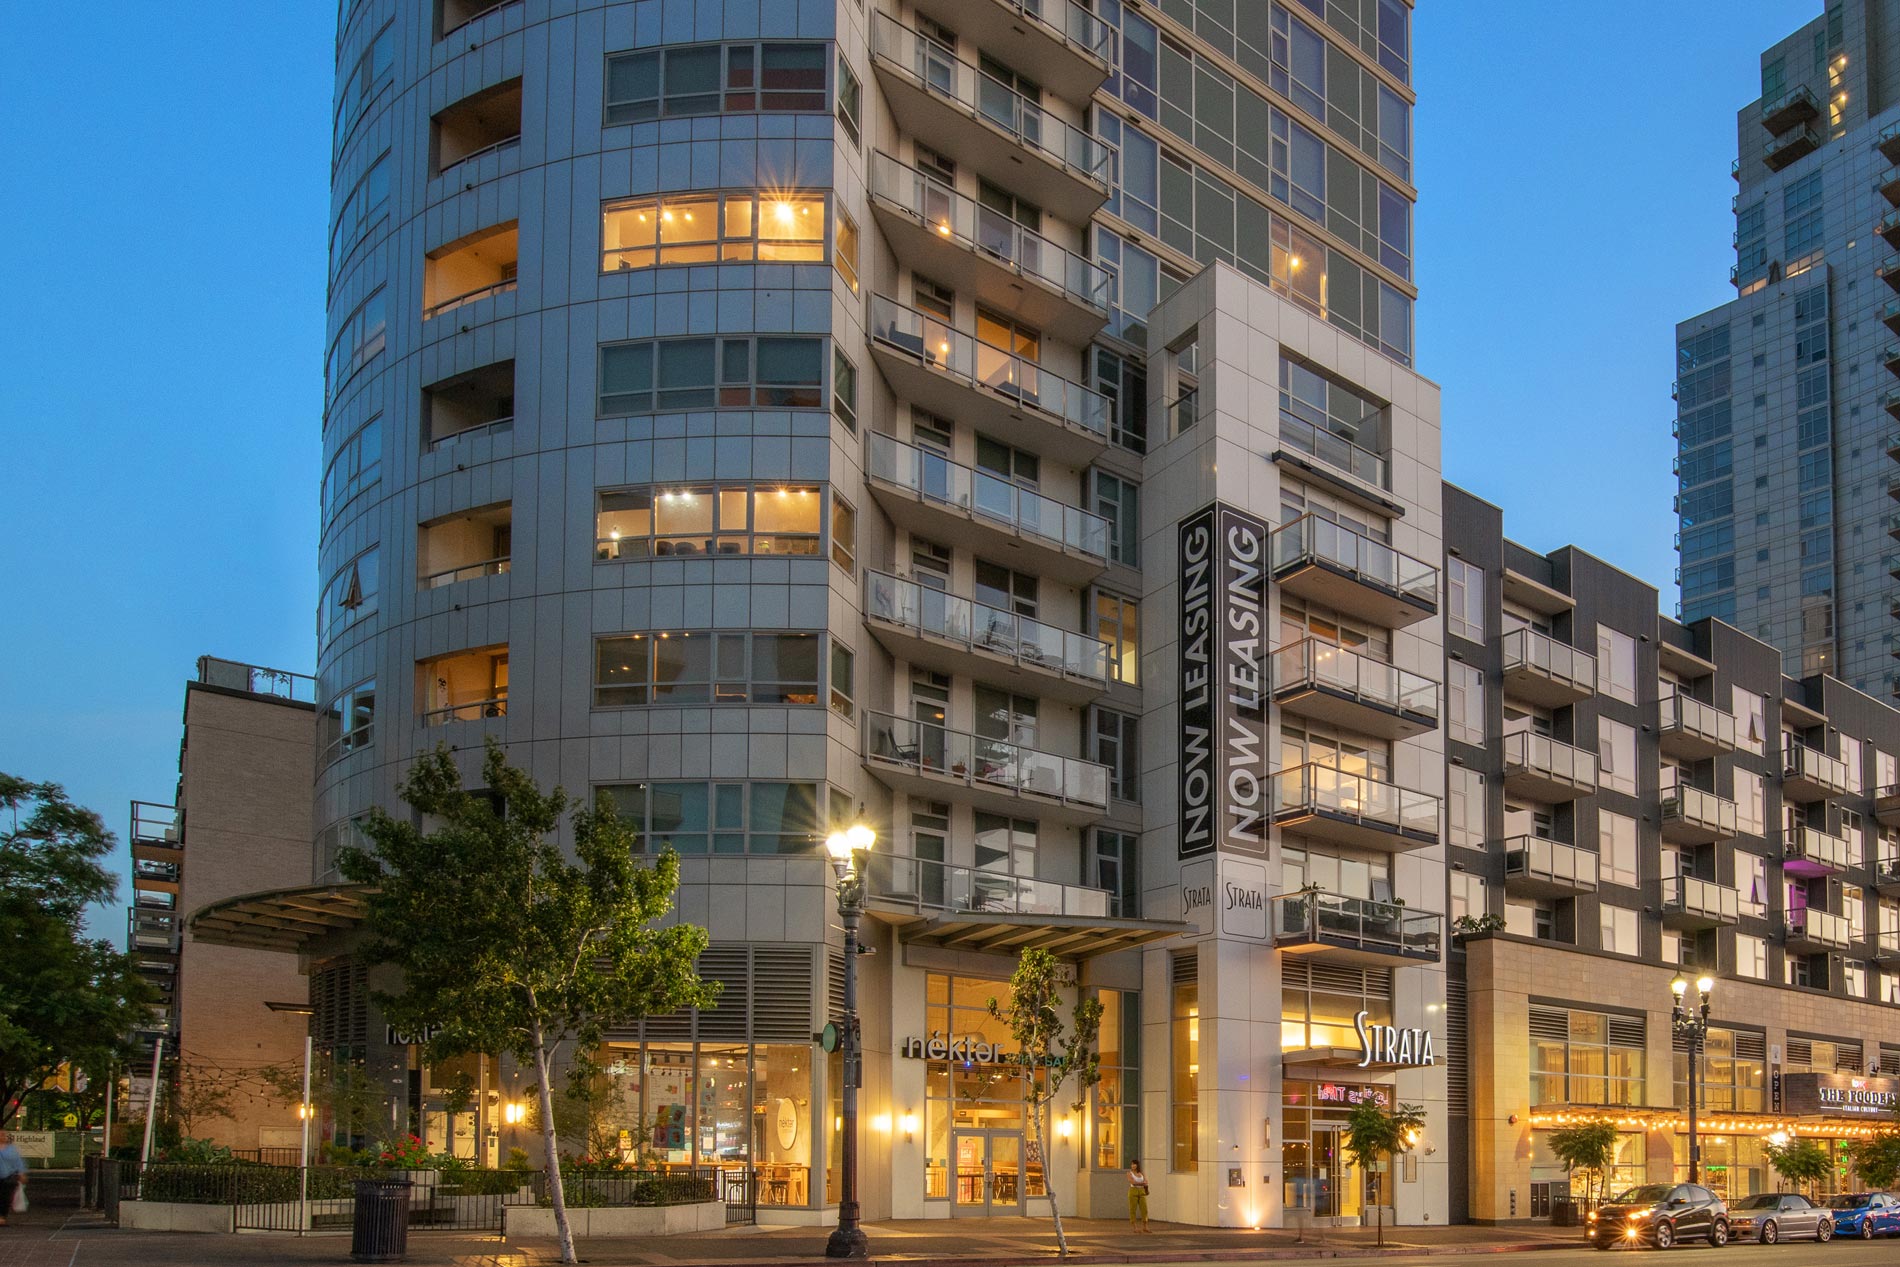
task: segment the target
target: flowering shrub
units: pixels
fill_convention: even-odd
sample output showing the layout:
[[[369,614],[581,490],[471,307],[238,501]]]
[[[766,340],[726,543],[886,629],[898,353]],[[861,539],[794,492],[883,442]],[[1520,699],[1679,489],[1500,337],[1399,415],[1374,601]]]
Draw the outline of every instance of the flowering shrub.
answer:
[[[415,1170],[442,1168],[445,1158],[431,1153],[419,1137],[412,1134],[392,1144],[379,1154],[378,1163],[385,1168]]]

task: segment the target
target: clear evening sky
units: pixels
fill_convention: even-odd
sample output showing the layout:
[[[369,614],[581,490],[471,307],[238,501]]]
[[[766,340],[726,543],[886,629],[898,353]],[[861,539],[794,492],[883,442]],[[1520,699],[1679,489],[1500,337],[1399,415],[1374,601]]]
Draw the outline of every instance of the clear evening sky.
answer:
[[[12,173],[1,192],[0,431],[10,442],[0,481],[0,571],[9,598],[0,631],[0,770],[63,783],[123,836],[130,799],[172,800],[185,681],[201,653],[312,671],[329,132],[336,5],[329,0],[209,0],[168,8],[117,1],[0,6],[0,53]],[[1419,370],[1443,385],[1446,477],[1505,507],[1507,531],[1541,550],[1575,542],[1659,586],[1672,609],[1672,324],[1728,299],[1735,111],[1758,94],[1758,52],[1822,11],[1818,0],[1421,1],[1415,23]],[[118,909],[95,913],[97,935],[123,938]]]

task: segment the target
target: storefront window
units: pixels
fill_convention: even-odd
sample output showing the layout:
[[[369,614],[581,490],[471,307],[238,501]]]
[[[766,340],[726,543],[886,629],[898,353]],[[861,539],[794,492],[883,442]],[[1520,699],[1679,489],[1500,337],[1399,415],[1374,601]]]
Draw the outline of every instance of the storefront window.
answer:
[[[419,1123],[418,1133],[430,1150],[470,1160],[478,1159],[478,1105],[492,1067],[485,1071],[481,1055],[466,1055],[431,1065],[421,1060],[419,1048],[411,1046],[411,1088],[420,1098],[411,1098],[411,1120]]]
[[[1284,1184],[1283,1200],[1288,1208],[1303,1210],[1312,1218],[1354,1218],[1365,1213],[1369,1204],[1388,1204],[1382,1185],[1385,1175],[1363,1173],[1344,1148],[1345,1125],[1354,1107],[1365,1101],[1390,1104],[1389,1089],[1370,1085],[1288,1080],[1283,1084],[1282,1157]]]
[[[1304,972],[1290,971],[1284,975],[1281,1037],[1283,1050],[1302,1050],[1323,1047],[1357,1048],[1360,1042],[1354,1021],[1357,1012],[1367,1012],[1369,1024],[1392,1025],[1390,973],[1378,970],[1325,974],[1316,980]]]
[[[1580,1203],[1586,1200],[1596,1201],[1647,1181],[1647,1137],[1642,1131],[1619,1132],[1614,1146],[1613,1159],[1607,1178],[1583,1171],[1569,1171],[1549,1148],[1547,1130],[1532,1131],[1531,1181],[1533,1185],[1549,1184],[1553,1191],[1560,1193],[1567,1191]],[[1705,1141],[1705,1159],[1710,1155]]]
[[[1638,1017],[1565,1009],[1531,1007],[1529,1031],[1531,1046],[1531,1103],[1541,1105],[1631,1105],[1643,1103],[1645,1020]]]
[[[1046,1195],[1044,1169],[1029,1134],[1023,1068],[1012,1060],[980,1061],[930,1061],[926,1067],[927,1121],[925,1199],[951,1201],[959,1213],[1022,1214],[1028,1200]],[[1008,1054],[1016,1047],[1005,1023],[989,1015],[988,1001],[1008,995],[1007,982],[931,973],[926,978],[926,1030],[933,1039],[979,1041]]]
[[[1103,1006],[1099,1045],[1101,1081],[1094,1090],[1094,1121],[1095,1167],[1102,1170],[1118,1170],[1140,1156],[1139,1103],[1140,1000],[1137,992],[1103,989],[1096,993]]]
[[[1709,1111],[1761,1112],[1765,1110],[1766,1064],[1765,1035],[1758,1031],[1742,1031],[1710,1028],[1704,1044],[1699,1092],[1700,1104]],[[1684,1040],[1679,1038],[1673,1061],[1676,1106],[1686,1105],[1689,1059]]]
[[[1198,1171],[1198,1121],[1199,1019],[1197,967],[1194,951],[1174,954],[1172,962],[1173,975],[1170,1024],[1171,1046],[1171,1136],[1170,1169],[1177,1172]]]

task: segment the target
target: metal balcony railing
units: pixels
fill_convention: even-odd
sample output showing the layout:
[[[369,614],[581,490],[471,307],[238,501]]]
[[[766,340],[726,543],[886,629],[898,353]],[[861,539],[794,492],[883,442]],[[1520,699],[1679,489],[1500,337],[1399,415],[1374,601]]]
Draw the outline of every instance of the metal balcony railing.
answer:
[[[1414,959],[1436,960],[1442,941],[1443,916],[1435,912],[1410,910],[1402,904],[1351,897],[1333,893],[1309,890],[1272,897],[1272,928],[1276,943],[1320,943]]]
[[[511,569],[511,557],[505,556],[471,563],[448,569],[423,577],[419,585],[424,589],[433,589],[465,580],[474,579],[484,576],[507,574]]]
[[[906,908],[917,912],[984,913],[1102,918],[1108,916],[1111,894],[1103,890],[875,851],[858,862],[868,900],[880,906]]]
[[[1067,803],[1105,809],[1108,803],[1109,768],[1096,763],[1046,752],[1004,740],[985,737],[918,720],[866,710],[865,757],[967,785],[1045,797]]]
[[[1089,682],[1107,684],[1111,650],[1105,642],[878,571],[867,571],[867,616],[978,650],[999,654]]]
[[[1274,531],[1270,556],[1276,573],[1314,562],[1340,570],[1428,606],[1436,606],[1438,569],[1343,525],[1310,514],[1302,516]]]
[[[477,720],[504,717],[507,712],[507,696],[505,692],[489,698],[466,702],[426,711],[420,716],[420,724],[425,727],[433,727],[459,721]]]
[[[302,702],[314,702],[316,694],[315,676],[202,655],[197,662],[198,679],[201,683]]]
[[[869,476],[917,494],[922,500],[961,509],[1006,528],[1107,562],[1108,527],[1106,520],[990,474],[957,464],[930,451],[917,448],[875,431],[869,437]]]
[[[1436,720],[1439,715],[1439,685],[1428,679],[1319,639],[1306,639],[1272,653],[1272,689],[1277,693],[1296,688],[1319,688],[1348,696],[1373,706]]]

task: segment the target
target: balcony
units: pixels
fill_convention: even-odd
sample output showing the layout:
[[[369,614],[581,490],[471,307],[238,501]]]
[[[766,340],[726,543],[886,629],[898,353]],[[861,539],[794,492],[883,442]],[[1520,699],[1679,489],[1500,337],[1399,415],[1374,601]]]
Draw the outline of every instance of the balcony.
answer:
[[[1761,123],[1770,134],[1779,136],[1797,124],[1805,123],[1818,117],[1820,113],[1819,105],[1811,91],[1804,85],[1783,92],[1773,99],[1763,99],[1761,106]]]
[[[1279,439],[1288,448],[1310,456],[1330,467],[1382,491],[1389,487],[1389,465],[1384,456],[1360,446],[1333,432],[1322,428],[1283,409],[1279,421]]]
[[[1599,856],[1594,851],[1547,839],[1522,836],[1505,841],[1505,887],[1508,895],[1538,898],[1569,898],[1596,892],[1599,884]]]
[[[1783,797],[1800,802],[1820,801],[1845,794],[1849,786],[1846,766],[1842,761],[1797,740],[1785,740],[1781,756]]]
[[[1598,788],[1598,758],[1595,754],[1545,736],[1528,732],[1505,734],[1503,741],[1503,764],[1504,784],[1507,791],[1543,803],[1568,802],[1593,794]]]
[[[1883,826],[1900,826],[1900,785],[1889,784],[1875,789],[1874,800],[1875,817]],[[1900,656],[1900,644],[1896,644],[1895,656]]]
[[[1816,954],[1847,950],[1855,943],[1850,923],[1845,916],[1809,907],[1789,910],[1785,919],[1785,947],[1791,954]]]
[[[1820,147],[1821,138],[1810,126],[1802,125],[1779,136],[1764,147],[1762,158],[1765,165],[1772,171],[1780,171]]]
[[[1893,334],[1900,335],[1900,299],[1888,301],[1882,308],[1880,312],[1880,319],[1883,325]]]
[[[1693,876],[1665,877],[1662,886],[1662,920],[1665,926],[1681,930],[1699,930],[1739,923],[1739,900],[1734,888]]]
[[[432,118],[433,174],[441,175],[465,163],[518,146],[522,129],[522,79],[517,77],[458,101]],[[476,176],[495,174],[471,168],[466,175],[471,184]]]
[[[1900,208],[1890,211],[1877,222],[1876,232],[1890,246],[1900,250]]]
[[[1873,886],[1876,890],[1886,893],[1900,891],[1900,855],[1885,855],[1876,858],[1872,866]]]
[[[877,851],[859,861],[869,917],[895,927],[902,941],[968,951],[993,951],[1014,956],[1026,949],[1042,948],[1069,960],[1096,956],[1193,931],[1187,924],[1114,916],[1108,891],[989,870],[981,870]]]
[[[916,11],[953,29],[998,60],[1033,77],[1046,88],[1080,108],[1086,108],[1108,74],[1113,30],[1073,0],[917,0]]]
[[[464,307],[515,290],[519,251],[518,222],[511,221],[477,232],[432,251],[425,257],[423,319],[427,321]]]
[[[1317,720],[1356,733],[1396,740],[1412,737],[1438,727],[1440,689],[1436,682],[1319,639],[1306,639],[1271,653],[1272,697],[1286,712]]]
[[[873,155],[869,182],[873,210],[899,263],[934,277],[954,278],[982,304],[1016,316],[1060,342],[1085,345],[1107,322],[1108,274],[1084,256],[1064,248],[997,211],[981,205],[933,177],[880,152]]]
[[[1065,467],[1080,468],[1089,465],[1107,446],[1110,403],[1103,395],[1044,369],[1037,361],[961,332],[928,315],[883,296],[873,296],[868,307],[872,354],[899,398],[997,435],[1006,435],[1013,445],[1039,454]]]
[[[424,524],[418,529],[418,588],[428,590],[482,577],[508,574],[511,568],[511,502],[468,511]]]
[[[1443,916],[1435,912],[1413,911],[1402,905],[1315,891],[1306,891],[1271,897],[1271,927],[1275,945],[1280,950],[1322,962],[1378,967],[1438,963],[1443,937]]]
[[[937,540],[949,536],[1013,566],[1018,559],[1026,569],[1063,584],[1082,585],[1106,569],[1108,526],[1103,518],[1062,503],[984,471],[974,470],[876,431],[868,435],[868,477],[872,494],[899,527]]]
[[[1737,745],[1735,720],[1732,715],[1710,704],[1677,691],[1671,691],[1659,700],[1659,745],[1664,753],[1685,760],[1701,760],[1733,752]]]
[[[156,892],[177,895],[183,873],[178,862],[154,861],[134,858],[132,877],[134,892]]]
[[[1529,628],[1506,631],[1501,638],[1504,689],[1507,696],[1547,708],[1558,708],[1573,704],[1596,694],[1596,662],[1593,656]]]
[[[871,632],[894,656],[916,666],[948,674],[970,673],[972,656],[984,664],[986,677],[1042,698],[1073,704],[1088,704],[1108,688],[1111,649],[1105,642],[875,570],[865,571],[864,619]]]
[[[506,645],[465,651],[417,662],[417,699],[422,706],[418,720],[424,728],[505,717],[507,713],[508,679],[508,653]]]
[[[1344,526],[1309,513],[1274,531],[1271,541],[1273,579],[1291,593],[1390,629],[1404,628],[1437,614],[1438,569]]]
[[[1847,872],[1860,864],[1857,848],[1848,840],[1811,827],[1801,827],[1785,831],[1782,838],[1783,870],[1787,874],[1806,878]]]
[[[1440,798],[1332,767],[1307,764],[1273,774],[1273,809],[1275,825],[1315,839],[1381,851],[1396,852],[1438,843]]]
[[[182,833],[175,806],[138,801],[131,804],[131,855],[135,862],[148,862],[176,867],[182,862],[183,848]]]
[[[1688,845],[1703,845],[1734,838],[1738,831],[1738,816],[1736,803],[1702,788],[1681,784],[1662,789],[1660,812],[1662,838],[1669,842]]]
[[[1876,139],[1875,146],[1890,164],[1900,164],[1900,121],[1884,127]]]
[[[135,952],[176,952],[179,948],[180,921],[175,910],[159,910],[136,906],[127,912],[128,922],[128,949]]]
[[[1871,958],[1876,962],[1890,969],[1900,962],[1900,934],[1892,933],[1882,933],[1877,935],[1872,945]]]
[[[1056,755],[1000,739],[988,738],[886,713],[865,710],[863,761],[867,769],[896,791],[924,797],[954,801],[1005,814],[1029,815],[1044,821],[1083,824],[1100,817],[1107,809],[1109,768],[1093,762]]]
[[[1108,196],[1109,150],[1102,142],[1048,112],[1000,80],[950,54],[943,47],[882,12],[873,16],[872,64],[899,129],[937,152],[957,155],[959,163],[1069,223],[1084,224]]]

